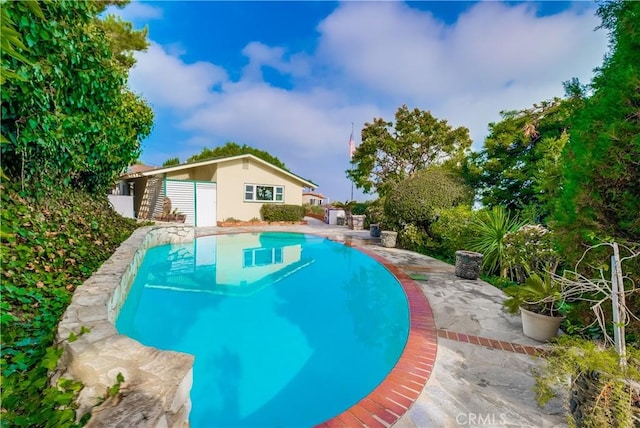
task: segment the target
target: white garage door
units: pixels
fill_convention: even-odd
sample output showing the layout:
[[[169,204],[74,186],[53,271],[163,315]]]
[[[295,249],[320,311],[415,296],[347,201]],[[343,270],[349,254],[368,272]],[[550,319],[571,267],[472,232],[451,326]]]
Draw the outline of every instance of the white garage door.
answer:
[[[182,180],[166,180],[165,185],[165,194],[171,199],[172,205],[172,211],[177,209],[181,213],[186,214],[185,224],[190,225],[195,225],[199,227],[210,226],[216,226],[217,192],[216,183],[204,182],[198,182]]]
[[[217,192],[216,183],[195,183],[196,187],[196,221],[198,227],[211,226],[216,226]]]
[[[185,225],[195,225],[195,213],[194,190],[194,182],[174,180],[166,180],[165,185],[165,195],[171,199],[172,207],[172,211],[176,210],[186,215]]]

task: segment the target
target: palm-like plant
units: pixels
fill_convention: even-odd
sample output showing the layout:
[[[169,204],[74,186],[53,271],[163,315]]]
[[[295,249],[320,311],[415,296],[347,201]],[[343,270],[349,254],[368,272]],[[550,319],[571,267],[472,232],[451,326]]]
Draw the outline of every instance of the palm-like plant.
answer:
[[[492,273],[499,269],[501,277],[506,277],[507,271],[507,267],[504,261],[504,238],[507,233],[515,232],[527,222],[511,216],[504,206],[496,206],[491,209],[480,213],[476,217],[472,222],[470,226],[473,233],[469,240],[469,249],[483,254],[483,267],[486,273]]]
[[[504,303],[505,308],[511,313],[517,313],[521,307],[533,312],[544,315],[552,316],[556,316],[559,304],[564,298],[560,282],[554,280],[552,273],[547,270],[541,273],[533,272],[526,280],[524,284],[510,287],[505,289],[505,293],[510,296]]]

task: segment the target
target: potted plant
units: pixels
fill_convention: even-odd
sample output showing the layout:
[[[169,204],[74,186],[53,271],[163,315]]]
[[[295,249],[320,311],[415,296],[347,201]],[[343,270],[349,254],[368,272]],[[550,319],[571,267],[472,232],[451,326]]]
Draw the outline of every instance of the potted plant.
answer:
[[[545,342],[556,335],[561,323],[565,318],[561,313],[561,307],[564,300],[561,283],[555,279],[551,271],[545,271],[541,273],[531,272],[523,284],[509,287],[504,290],[510,297],[503,303],[507,311],[514,314],[520,312],[521,316],[524,335],[540,342]]]
[[[174,209],[172,215],[172,219],[177,222],[182,222],[183,224],[186,220],[186,214],[185,214],[181,212],[177,209]]]
[[[562,277],[554,277],[561,284],[563,297],[569,301],[580,300],[589,302],[602,336],[598,341],[566,336],[559,337],[546,353],[544,366],[536,373],[536,394],[539,404],[543,405],[563,389],[567,411],[567,418],[570,426],[615,427],[640,427],[640,351],[632,342],[627,345],[626,320],[637,319],[638,310],[633,310],[634,300],[631,295],[638,290],[634,284],[632,276],[640,261],[638,246],[621,246],[614,242],[604,242],[588,248],[581,257],[573,271],[566,271]],[[592,263],[585,269],[587,276],[579,271],[579,265],[585,260],[597,260],[587,253],[597,248],[596,257],[611,256],[611,266],[602,264],[594,271]],[[610,247],[608,255],[605,247]],[[610,310],[604,310],[610,304]],[[636,337],[630,333],[629,338]]]

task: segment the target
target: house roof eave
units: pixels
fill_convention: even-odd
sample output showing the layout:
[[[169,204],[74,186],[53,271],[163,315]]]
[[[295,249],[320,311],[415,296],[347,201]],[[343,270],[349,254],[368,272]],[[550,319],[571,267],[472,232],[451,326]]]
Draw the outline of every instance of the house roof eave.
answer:
[[[121,179],[125,180],[151,176],[173,172],[187,169],[230,161],[238,159],[249,158],[278,171],[302,183],[304,187],[316,188],[318,185],[291,172],[276,166],[251,154],[244,154],[228,157],[216,158],[165,167],[159,167],[151,170],[138,172],[130,174],[125,174],[120,177]]]

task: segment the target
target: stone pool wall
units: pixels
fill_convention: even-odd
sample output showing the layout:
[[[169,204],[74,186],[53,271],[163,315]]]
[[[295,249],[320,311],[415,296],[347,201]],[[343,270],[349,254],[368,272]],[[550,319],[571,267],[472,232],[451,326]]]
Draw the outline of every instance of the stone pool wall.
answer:
[[[163,244],[188,242],[194,240],[194,228],[186,226],[152,226],[137,229],[91,277],[75,291],[71,303],[64,314],[58,326],[57,340],[64,349],[54,380],[61,376],[81,381],[85,386],[79,397],[79,415],[92,409],[92,416],[87,426],[99,427],[120,426],[170,427],[187,427],[191,406],[190,395],[193,379],[193,355],[161,350],[145,346],[128,337],[118,334],[114,324],[127,295],[147,248]],[[105,401],[101,406],[94,407],[106,394],[107,389],[115,384],[118,373],[125,377],[121,388],[121,394]],[[71,332],[77,336],[77,340],[69,340]],[[81,335],[84,326],[89,331]]]

